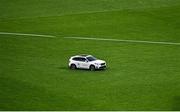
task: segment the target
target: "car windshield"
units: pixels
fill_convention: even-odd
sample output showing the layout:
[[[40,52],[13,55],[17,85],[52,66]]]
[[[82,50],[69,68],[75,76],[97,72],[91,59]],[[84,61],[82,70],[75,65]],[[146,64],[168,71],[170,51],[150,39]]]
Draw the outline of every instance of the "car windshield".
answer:
[[[88,61],[93,61],[98,60],[96,58],[91,56],[92,57],[87,57]]]

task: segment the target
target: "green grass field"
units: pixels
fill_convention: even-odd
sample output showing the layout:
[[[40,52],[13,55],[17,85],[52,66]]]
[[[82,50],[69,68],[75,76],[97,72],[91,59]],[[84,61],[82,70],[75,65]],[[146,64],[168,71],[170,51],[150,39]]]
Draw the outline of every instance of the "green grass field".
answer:
[[[4,35],[0,33],[0,110],[180,110],[180,45],[171,45],[121,42],[106,41],[84,40],[66,39],[63,37],[85,37],[119,39],[137,40],[161,42],[169,42],[180,43],[180,0],[0,0],[0,32],[6,32],[49,35],[53,35],[57,38],[51,38],[27,36]],[[85,70],[69,70],[67,66],[69,57],[78,54],[91,54],[99,58],[106,60],[108,65],[108,69],[104,71],[97,71],[93,72]]]

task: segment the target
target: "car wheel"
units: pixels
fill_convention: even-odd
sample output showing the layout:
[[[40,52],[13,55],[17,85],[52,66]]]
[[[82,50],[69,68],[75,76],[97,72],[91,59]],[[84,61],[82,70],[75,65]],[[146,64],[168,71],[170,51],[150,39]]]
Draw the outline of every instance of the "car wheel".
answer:
[[[70,69],[74,70],[75,68],[76,70],[76,65],[75,64],[71,64]]]
[[[95,71],[95,66],[93,65],[91,65],[89,69],[92,71]]]

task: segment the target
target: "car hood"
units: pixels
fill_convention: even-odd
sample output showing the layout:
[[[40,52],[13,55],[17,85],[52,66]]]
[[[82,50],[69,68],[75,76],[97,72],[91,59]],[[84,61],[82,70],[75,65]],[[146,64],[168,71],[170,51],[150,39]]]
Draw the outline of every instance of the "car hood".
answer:
[[[103,60],[97,60],[93,61],[93,63],[105,63],[105,61]]]

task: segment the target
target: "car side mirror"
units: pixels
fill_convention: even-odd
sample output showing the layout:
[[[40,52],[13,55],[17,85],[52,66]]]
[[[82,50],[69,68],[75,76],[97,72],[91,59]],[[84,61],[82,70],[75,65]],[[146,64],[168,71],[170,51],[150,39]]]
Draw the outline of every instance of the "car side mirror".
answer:
[[[85,60],[86,63],[88,63],[88,60]]]

